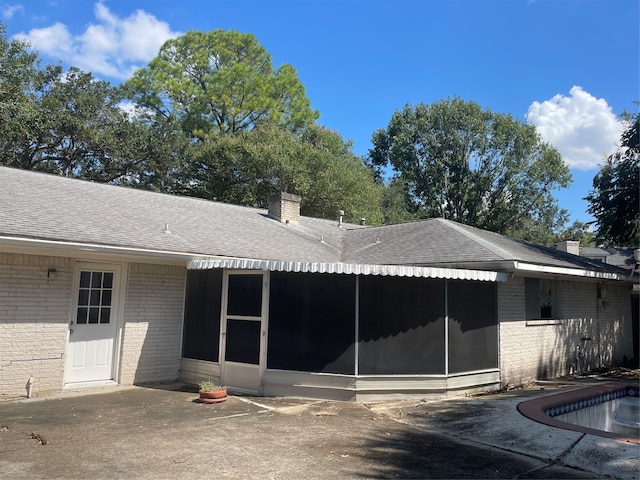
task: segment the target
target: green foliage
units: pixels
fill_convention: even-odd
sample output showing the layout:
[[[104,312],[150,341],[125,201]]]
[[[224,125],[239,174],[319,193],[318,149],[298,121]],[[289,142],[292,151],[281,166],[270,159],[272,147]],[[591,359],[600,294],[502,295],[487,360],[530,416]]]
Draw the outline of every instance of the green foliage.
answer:
[[[551,243],[554,230],[566,222],[567,213],[559,208],[551,193],[554,189],[567,186],[570,181],[569,171],[556,150],[541,141],[533,126],[524,124],[510,116],[483,110],[475,103],[455,98],[440,101],[430,105],[407,106],[393,115],[387,129],[374,132],[368,162],[379,174],[384,167],[391,166],[397,179],[404,183],[407,203],[406,211],[415,213],[420,218],[441,217],[493,231],[540,243]]]
[[[22,168],[33,168],[38,159],[31,158],[36,154],[30,146],[39,143],[40,138],[46,134],[47,120],[42,111],[40,103],[40,96],[61,73],[60,66],[49,66],[42,68],[36,53],[30,51],[27,43],[15,40],[9,42],[6,38],[6,28],[0,23],[0,164],[10,165]]]
[[[354,222],[365,216],[368,223],[377,224],[382,220],[380,205],[381,188],[373,180],[370,172],[337,133],[318,126],[312,126],[297,132],[270,126],[227,136],[219,136],[204,144],[192,144],[189,159],[181,176],[182,193],[218,201],[266,208],[269,194],[284,191],[302,196],[301,213],[308,216],[331,218],[337,218],[338,209],[345,210],[345,220]]]
[[[556,242],[564,240],[572,240],[579,241],[581,247],[597,247],[594,232],[591,231],[591,225],[588,223],[576,220],[569,226],[563,230],[560,234],[556,236]]]
[[[621,146],[616,153],[608,157],[605,164],[594,178],[593,183],[593,188],[586,198],[590,205],[587,211],[596,218],[596,239],[604,245],[618,247],[640,247],[640,200],[639,196],[640,182],[640,113],[634,116],[624,115],[623,119],[629,122],[629,126],[621,136]]]
[[[126,84],[129,93],[139,105],[147,107],[157,115],[167,118],[172,117],[179,121],[183,132],[195,139],[206,140],[220,134],[231,134],[269,124],[280,125],[295,130],[313,123],[318,116],[317,112],[311,110],[310,103],[293,67],[286,64],[274,71],[270,56],[251,34],[244,34],[234,31],[215,30],[208,32],[190,31],[179,37],[166,42],[155,59],[150,62],[147,67],[137,71]]]
[[[226,387],[219,385],[215,384],[210,378],[207,380],[205,380],[199,383],[199,389],[203,391],[204,392],[218,392],[226,389]]]
[[[408,189],[407,182],[401,177],[395,177],[389,181],[383,190],[382,200],[383,224],[396,224],[415,220],[419,219],[415,205],[412,200],[408,195]]]

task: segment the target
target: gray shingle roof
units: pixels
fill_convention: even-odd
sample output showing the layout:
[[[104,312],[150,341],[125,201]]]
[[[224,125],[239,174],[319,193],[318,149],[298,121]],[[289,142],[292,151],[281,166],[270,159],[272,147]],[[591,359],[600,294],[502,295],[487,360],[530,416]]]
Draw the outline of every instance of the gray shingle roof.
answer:
[[[563,267],[609,271],[614,267],[541,246],[442,219],[433,219],[393,225],[365,227],[347,224],[340,229],[335,221],[301,217],[299,225],[284,224],[267,217],[265,210],[151,192],[84,181],[4,167],[0,167],[0,236],[58,241],[203,255],[303,262],[352,263],[360,264],[445,266],[486,269],[505,261],[516,261]]]

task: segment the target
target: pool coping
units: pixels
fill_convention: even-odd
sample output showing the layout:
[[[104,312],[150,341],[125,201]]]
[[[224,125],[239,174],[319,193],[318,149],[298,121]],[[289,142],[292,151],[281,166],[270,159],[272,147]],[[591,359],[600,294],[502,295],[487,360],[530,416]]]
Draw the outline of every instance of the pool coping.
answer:
[[[624,388],[633,388],[638,389],[638,382],[634,383],[621,381],[615,381],[589,387],[580,388],[566,392],[558,393],[553,393],[549,395],[534,399],[525,401],[518,404],[517,408],[520,413],[530,419],[543,424],[555,427],[613,439],[624,442],[636,444],[640,444],[640,439],[621,434],[594,429],[565,422],[557,419],[546,414],[545,410],[558,406],[580,401],[589,398],[614,392]]]

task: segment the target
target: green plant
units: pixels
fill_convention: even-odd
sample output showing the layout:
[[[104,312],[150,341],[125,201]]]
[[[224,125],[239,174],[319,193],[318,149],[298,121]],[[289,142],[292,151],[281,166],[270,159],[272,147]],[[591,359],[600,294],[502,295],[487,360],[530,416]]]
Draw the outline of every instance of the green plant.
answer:
[[[220,391],[225,389],[225,387],[223,386],[217,385],[209,379],[204,381],[200,382],[199,386],[201,391],[206,392],[215,392]]]

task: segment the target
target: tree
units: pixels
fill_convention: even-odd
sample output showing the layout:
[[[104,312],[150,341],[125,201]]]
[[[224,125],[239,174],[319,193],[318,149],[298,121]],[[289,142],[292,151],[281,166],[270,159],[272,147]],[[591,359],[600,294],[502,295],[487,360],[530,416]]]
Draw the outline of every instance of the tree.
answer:
[[[419,219],[418,213],[415,204],[409,196],[408,191],[409,191],[407,183],[402,177],[395,177],[386,182],[383,189],[382,200],[383,224],[394,224],[412,221]],[[377,181],[383,181],[379,177]]]
[[[30,51],[28,43],[17,40],[7,41],[6,36],[6,27],[0,23],[0,163],[26,168],[31,168],[31,163],[28,159],[28,145],[30,141],[39,135],[43,127],[41,123],[42,117],[40,110],[39,97],[51,82],[61,74],[61,67],[49,65],[42,69],[37,53]]]
[[[629,126],[623,133],[621,137],[621,145],[617,152],[608,157],[605,163],[593,180],[593,188],[586,198],[590,205],[587,211],[596,218],[596,239],[607,246],[624,247],[640,247],[640,201],[639,197],[640,181],[640,112],[633,116],[627,114],[623,115],[623,119],[629,122]]]
[[[64,74],[49,77],[34,88],[18,95],[19,102],[14,103],[11,109],[11,118],[5,125],[2,162],[7,165],[27,169],[44,171],[61,175],[103,182],[136,185],[141,183],[149,186],[151,176],[158,176],[157,171],[166,155],[161,154],[165,142],[146,124],[129,115],[121,105],[122,96],[118,89],[103,81],[97,81],[91,75],[72,67]]]
[[[368,163],[379,171],[391,165],[395,177],[405,182],[409,211],[415,211],[420,218],[441,217],[485,229],[541,243],[550,243],[553,239],[553,232],[566,222],[567,213],[559,208],[551,193],[554,189],[567,186],[571,179],[569,171],[558,152],[539,138],[533,125],[527,125],[509,116],[481,109],[479,105],[456,97],[428,105],[420,104],[414,108],[409,105],[393,114],[387,129],[374,131]]]
[[[194,144],[182,176],[183,194],[219,201],[265,208],[269,194],[281,191],[297,194],[302,197],[301,211],[303,215],[337,219],[338,210],[345,210],[345,220],[355,222],[364,216],[370,224],[379,224],[382,219],[380,207],[381,187],[374,182],[370,171],[350,149],[350,144],[343,141],[340,135],[323,127],[314,125],[297,132],[273,126],[267,126],[237,133],[236,135],[213,138],[205,144]]]
[[[96,181],[166,189],[167,172],[174,168],[177,136],[166,129],[154,129],[135,115],[130,115],[122,105],[123,95],[121,90],[73,67],[64,73],[59,65],[41,66],[39,57],[24,41],[6,41],[4,27],[0,25],[0,140],[0,164],[26,169],[43,171]]]
[[[251,34],[244,34],[234,31],[214,30],[209,32],[191,31],[164,44],[157,57],[150,62],[147,67],[137,71],[125,84],[135,102],[162,117],[174,117],[180,122],[182,130],[192,138],[203,141],[219,134],[233,134],[270,123],[294,130],[310,125],[317,119],[318,113],[312,110],[294,68],[286,64],[274,71],[270,56]]]
[[[580,241],[580,246],[591,247],[596,247],[595,234],[591,230],[591,226],[589,223],[576,220],[559,234],[556,238],[556,241],[571,240]]]

